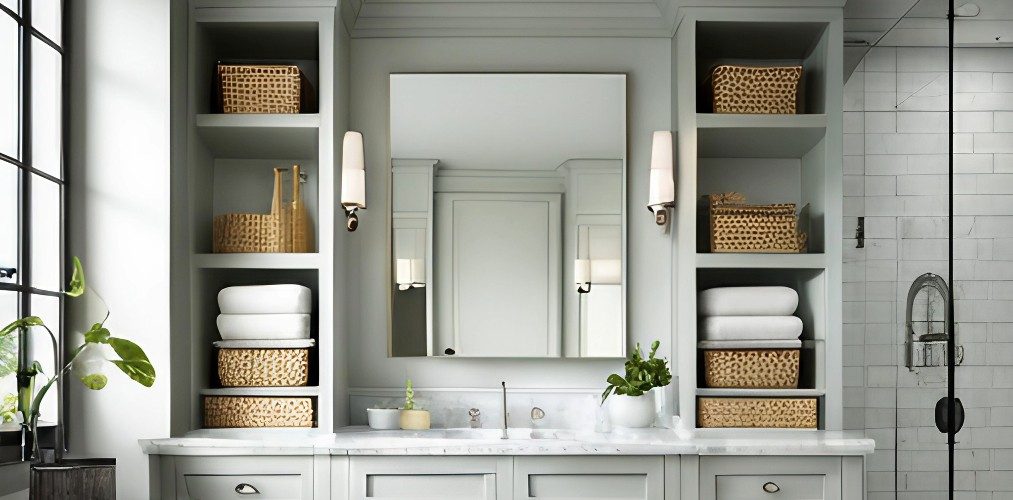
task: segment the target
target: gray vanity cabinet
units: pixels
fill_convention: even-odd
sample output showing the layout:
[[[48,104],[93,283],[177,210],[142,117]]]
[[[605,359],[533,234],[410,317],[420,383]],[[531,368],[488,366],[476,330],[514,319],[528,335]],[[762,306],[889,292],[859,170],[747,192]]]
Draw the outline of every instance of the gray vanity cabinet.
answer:
[[[739,456],[709,457],[699,457],[699,500],[749,500],[768,497],[783,500],[858,500],[862,498],[863,468],[861,457],[829,457],[825,456],[803,457]]]
[[[508,500],[512,498],[511,472],[513,465],[513,457],[463,456],[389,456],[365,457],[358,456],[349,458],[349,499],[390,499],[407,500],[425,498],[465,498],[477,500]]]
[[[664,457],[660,456],[519,456],[514,459],[514,500],[545,499],[555,500],[581,498],[636,500],[661,500],[665,499]]]

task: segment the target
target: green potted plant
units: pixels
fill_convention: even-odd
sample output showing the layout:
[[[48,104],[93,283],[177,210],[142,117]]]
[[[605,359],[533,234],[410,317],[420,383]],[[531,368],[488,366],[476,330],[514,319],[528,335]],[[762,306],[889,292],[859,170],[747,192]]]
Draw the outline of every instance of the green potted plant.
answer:
[[[602,404],[612,395],[608,409],[610,420],[614,427],[638,428],[651,426],[654,422],[656,414],[654,388],[667,386],[671,382],[672,376],[666,359],[655,357],[661,341],[652,342],[648,358],[644,359],[639,342],[625,363],[625,377],[613,373],[607,377],[608,385],[602,395]]]
[[[67,371],[72,371],[87,388],[98,391],[106,386],[108,379],[101,371],[107,362],[111,363],[133,380],[146,387],[151,387],[155,379],[155,370],[141,347],[129,340],[111,336],[110,332],[104,325],[110,314],[108,308],[101,322],[94,323],[84,335],[84,342],[70,352],[64,365],[56,369],[54,375],[43,374],[41,363],[34,361],[28,366],[18,370],[17,418],[21,423],[25,437],[24,458],[35,461],[39,459],[37,433],[41,404],[49,390],[55,383],[59,382]],[[28,316],[13,321],[0,330],[0,339],[9,339],[20,333],[27,335],[42,330],[48,333],[54,352],[54,366],[58,366],[58,341],[53,331],[38,316]],[[71,298],[81,297],[86,290],[83,268],[79,259],[72,257],[73,271],[68,288],[62,293]],[[36,392],[35,388],[37,381],[41,376],[44,380]],[[111,359],[106,356],[111,354],[115,356]]]
[[[411,379],[407,379],[406,384],[406,391],[405,404],[400,413],[400,428],[406,430],[428,430],[431,426],[431,419],[430,412],[419,407],[414,400],[414,391]]]

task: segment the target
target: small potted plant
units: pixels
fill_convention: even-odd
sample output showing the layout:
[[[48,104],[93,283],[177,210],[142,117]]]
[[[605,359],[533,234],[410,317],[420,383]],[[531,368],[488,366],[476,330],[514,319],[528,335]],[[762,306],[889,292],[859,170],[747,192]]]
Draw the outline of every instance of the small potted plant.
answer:
[[[419,408],[415,402],[413,386],[411,379],[407,379],[406,384],[406,391],[405,404],[400,414],[400,428],[406,430],[426,430],[430,428],[431,424],[430,411]]]
[[[609,375],[607,379],[608,385],[602,395],[602,405],[610,395],[613,395],[608,410],[612,425],[616,427],[636,428],[649,427],[654,423],[656,412],[653,388],[666,386],[671,382],[672,376],[666,359],[655,357],[661,341],[652,342],[648,358],[644,359],[639,343],[625,364],[625,377],[615,374]]]

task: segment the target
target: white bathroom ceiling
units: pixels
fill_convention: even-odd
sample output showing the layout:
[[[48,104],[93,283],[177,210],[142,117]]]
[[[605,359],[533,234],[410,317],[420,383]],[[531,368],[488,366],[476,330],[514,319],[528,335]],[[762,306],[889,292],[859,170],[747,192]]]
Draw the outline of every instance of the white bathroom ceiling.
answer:
[[[548,0],[351,0],[342,3],[347,28],[353,37],[428,36],[614,36],[669,37],[673,34],[680,6],[791,6],[804,7],[841,6],[845,0]]]

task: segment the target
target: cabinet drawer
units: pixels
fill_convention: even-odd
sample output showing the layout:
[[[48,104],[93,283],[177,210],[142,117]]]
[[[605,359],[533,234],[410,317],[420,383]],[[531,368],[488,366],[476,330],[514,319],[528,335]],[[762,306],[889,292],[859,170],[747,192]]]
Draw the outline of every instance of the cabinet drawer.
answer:
[[[826,499],[825,492],[826,475],[747,475],[717,476],[715,481],[716,497],[721,500],[739,500],[767,498],[781,500],[822,500]]]
[[[302,490],[302,480],[300,475],[198,475],[184,475],[187,498],[194,500],[248,499],[252,498],[268,500],[301,500],[304,496]]]
[[[312,457],[292,456],[260,456],[252,457],[218,456],[208,457],[189,456],[175,458],[175,487],[177,500],[261,499],[268,500],[311,500],[313,496],[313,474]]]
[[[511,461],[510,457],[351,457],[349,463],[349,499],[388,499],[393,500],[422,499],[464,498],[475,500],[509,500]]]
[[[790,457],[756,456],[719,457],[700,457],[700,500],[828,500],[840,500],[842,496],[842,457],[818,456]]]
[[[636,500],[661,500],[664,496],[664,457],[641,457],[631,456],[627,457],[516,457],[514,464],[514,492],[516,500],[541,499],[569,499],[580,498]]]

